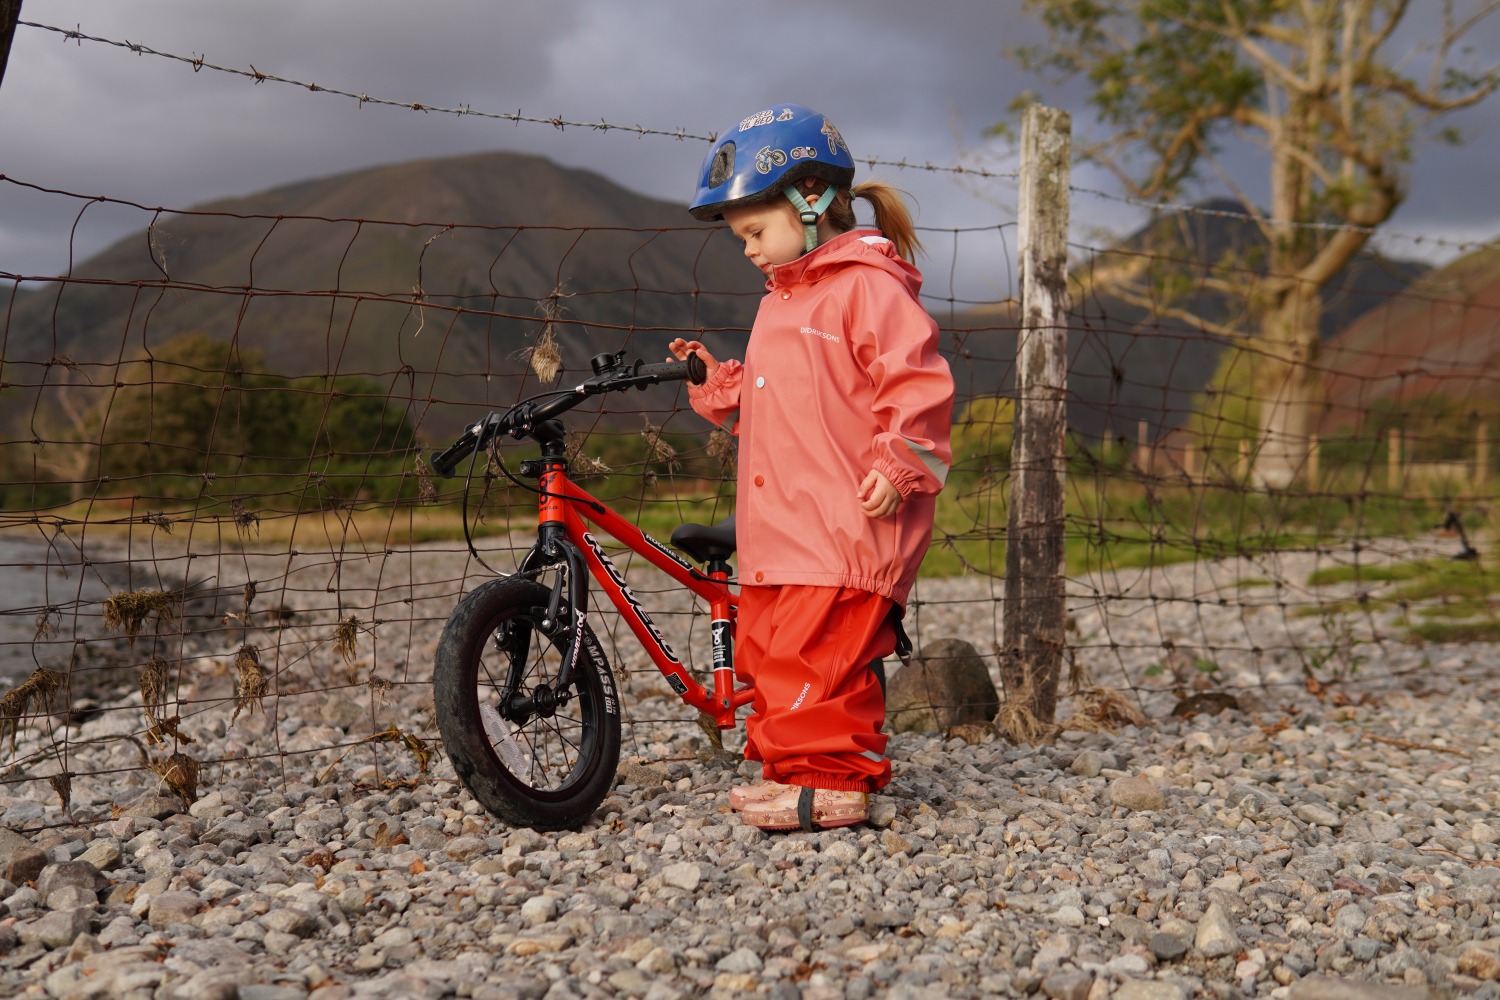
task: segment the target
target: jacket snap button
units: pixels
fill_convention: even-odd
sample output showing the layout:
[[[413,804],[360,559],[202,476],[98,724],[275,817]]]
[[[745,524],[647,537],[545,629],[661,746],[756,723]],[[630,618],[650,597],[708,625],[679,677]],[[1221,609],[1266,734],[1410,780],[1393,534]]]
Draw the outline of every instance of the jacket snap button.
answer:
[[[754,484],[758,487],[763,486],[765,481],[763,475],[756,475],[754,478]]]
[[[763,582],[764,576],[763,572],[756,572],[755,579],[757,583]]]
[[[785,290],[781,293],[781,297],[784,301],[790,299],[792,294],[789,290]]]
[[[757,388],[761,388],[765,385],[765,380],[764,376],[760,376],[756,378],[755,385]]]

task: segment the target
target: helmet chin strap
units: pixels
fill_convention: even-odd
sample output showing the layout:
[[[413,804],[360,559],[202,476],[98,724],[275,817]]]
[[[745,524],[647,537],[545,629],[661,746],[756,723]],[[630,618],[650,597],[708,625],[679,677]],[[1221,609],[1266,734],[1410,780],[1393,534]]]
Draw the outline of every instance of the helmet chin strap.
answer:
[[[798,212],[805,231],[805,252],[809,252],[818,246],[817,222],[831,204],[838,192],[838,188],[830,185],[816,201],[810,204],[793,184],[783,188],[783,193],[791,202]]]

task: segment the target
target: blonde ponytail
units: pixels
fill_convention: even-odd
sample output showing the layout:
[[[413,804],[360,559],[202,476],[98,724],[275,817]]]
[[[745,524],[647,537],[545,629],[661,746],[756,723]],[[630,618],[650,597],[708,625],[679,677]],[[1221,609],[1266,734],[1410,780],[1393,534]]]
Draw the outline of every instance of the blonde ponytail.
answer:
[[[880,181],[871,181],[853,186],[851,193],[853,197],[865,199],[873,206],[875,225],[894,244],[898,254],[908,261],[914,260],[915,254],[924,252],[922,244],[916,233],[914,224],[901,192],[897,189]]]
[[[841,189],[823,216],[835,232],[844,233],[857,227],[852,198],[864,198],[873,206],[875,226],[894,244],[898,255],[912,262],[916,253],[925,253],[901,191],[878,180],[855,185],[852,189]],[[822,179],[808,177],[800,182],[805,199],[813,201],[826,190],[828,183]]]

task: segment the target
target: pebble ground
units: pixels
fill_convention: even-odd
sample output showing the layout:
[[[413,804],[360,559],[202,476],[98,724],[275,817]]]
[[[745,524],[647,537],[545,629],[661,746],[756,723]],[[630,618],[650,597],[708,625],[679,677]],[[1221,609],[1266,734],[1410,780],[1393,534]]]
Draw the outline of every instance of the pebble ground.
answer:
[[[1077,635],[1107,631],[1117,642],[1094,671],[1124,670],[1143,718],[1029,747],[990,735],[895,734],[891,743],[895,777],[864,827],[772,836],[741,824],[725,803],[726,789],[756,773],[730,750],[717,752],[660,689],[633,673],[625,691],[631,720],[619,782],[592,821],[576,832],[512,830],[486,815],[456,781],[438,745],[427,769],[400,739],[366,740],[390,725],[409,735],[436,733],[424,674],[442,617],[420,608],[452,599],[441,586],[415,595],[411,620],[377,628],[355,667],[394,675],[394,684],[328,686],[339,658],[310,637],[305,657],[286,633],[275,648],[287,665],[261,711],[236,711],[229,693],[232,650],[207,651],[180,726],[202,768],[191,804],[140,762],[163,754],[141,741],[141,694],[118,695],[99,716],[66,728],[72,802],[66,811],[45,776],[56,772],[57,719],[23,725],[0,794],[0,996],[236,1000],[764,996],[784,998],[1039,996],[1064,1000],[1284,997],[1294,999],[1500,997],[1500,735],[1495,726],[1500,660],[1492,646],[1418,647],[1352,638],[1361,669],[1315,695],[1304,685],[1268,686],[1265,658],[1213,679],[1241,695],[1227,711],[1174,716],[1170,671],[1148,669],[1168,632],[1214,648],[1220,623],[1191,602],[1106,620],[1129,602],[1076,600]],[[922,640],[957,634],[987,651],[996,629],[987,580],[923,581]],[[1221,644],[1240,645],[1258,617],[1274,636],[1316,626],[1273,613],[1247,617],[1242,601]]]

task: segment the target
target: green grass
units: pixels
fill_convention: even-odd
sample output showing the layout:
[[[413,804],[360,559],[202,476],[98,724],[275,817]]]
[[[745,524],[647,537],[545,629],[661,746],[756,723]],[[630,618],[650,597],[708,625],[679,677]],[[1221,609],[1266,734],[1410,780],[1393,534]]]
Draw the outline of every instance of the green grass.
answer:
[[[1430,643],[1455,643],[1500,642],[1500,620],[1460,622],[1426,621],[1413,625],[1409,631],[1411,637]]]
[[[1323,568],[1310,574],[1307,583],[1312,586],[1325,586],[1348,582],[1363,583],[1395,582],[1415,579],[1430,571],[1425,562],[1406,563],[1378,565],[1360,564]]]
[[[1309,575],[1309,585],[1318,586],[1347,582],[1392,583],[1391,587],[1366,597],[1368,604],[1384,606],[1405,606],[1439,599],[1445,602],[1444,607],[1470,613],[1488,611],[1489,596],[1500,590],[1500,572],[1473,561],[1445,560],[1432,559],[1378,566],[1338,567],[1317,571]]]
[[[1430,537],[1450,507],[1441,497],[1371,495],[1360,477],[1326,474],[1317,493],[1252,490],[1227,482],[1190,483],[1180,478],[1144,478],[1122,469],[1075,464],[1068,474],[1065,533],[1066,573],[1075,578],[1092,572],[1161,566],[1190,561],[1257,556],[1269,552],[1346,546],[1360,539]],[[340,510],[295,514],[260,509],[251,525],[238,523],[228,505],[207,499],[160,501],[124,498],[83,501],[28,516],[95,536],[131,536],[146,542],[158,531],[257,546],[315,539],[374,548],[462,539],[458,481],[439,481],[441,503],[368,501]],[[1422,617],[1443,618],[1456,627],[1465,619],[1491,618],[1490,595],[1500,592],[1500,575],[1477,563],[1437,559],[1386,565],[1361,564],[1321,568],[1306,581],[1314,588],[1348,583],[1369,584],[1367,599],[1319,605],[1299,613],[1323,614],[1424,605]],[[956,471],[938,502],[935,537],[921,571],[924,576],[1004,575],[1010,477],[1005,467],[973,463]],[[585,479],[583,485],[662,543],[683,522],[715,523],[733,511],[733,482],[687,474],[672,476],[658,463],[650,477],[622,451],[616,474]],[[471,488],[470,530],[480,537],[530,531],[536,522],[534,494],[498,479],[484,493],[477,479]],[[1470,539],[1500,536],[1486,509],[1474,505],[1464,516]],[[1238,588],[1275,584],[1261,572],[1234,581]]]
[[[1492,599],[1500,590],[1500,573],[1474,561],[1428,559],[1376,566],[1362,565],[1327,568],[1310,574],[1308,583],[1316,587],[1350,582],[1390,584],[1376,593],[1364,593],[1361,598],[1331,603],[1297,612],[1302,615],[1324,615],[1369,610],[1409,610],[1416,604],[1420,620],[1407,626],[1409,638],[1424,642],[1471,642],[1500,641],[1500,616],[1496,615]]]

